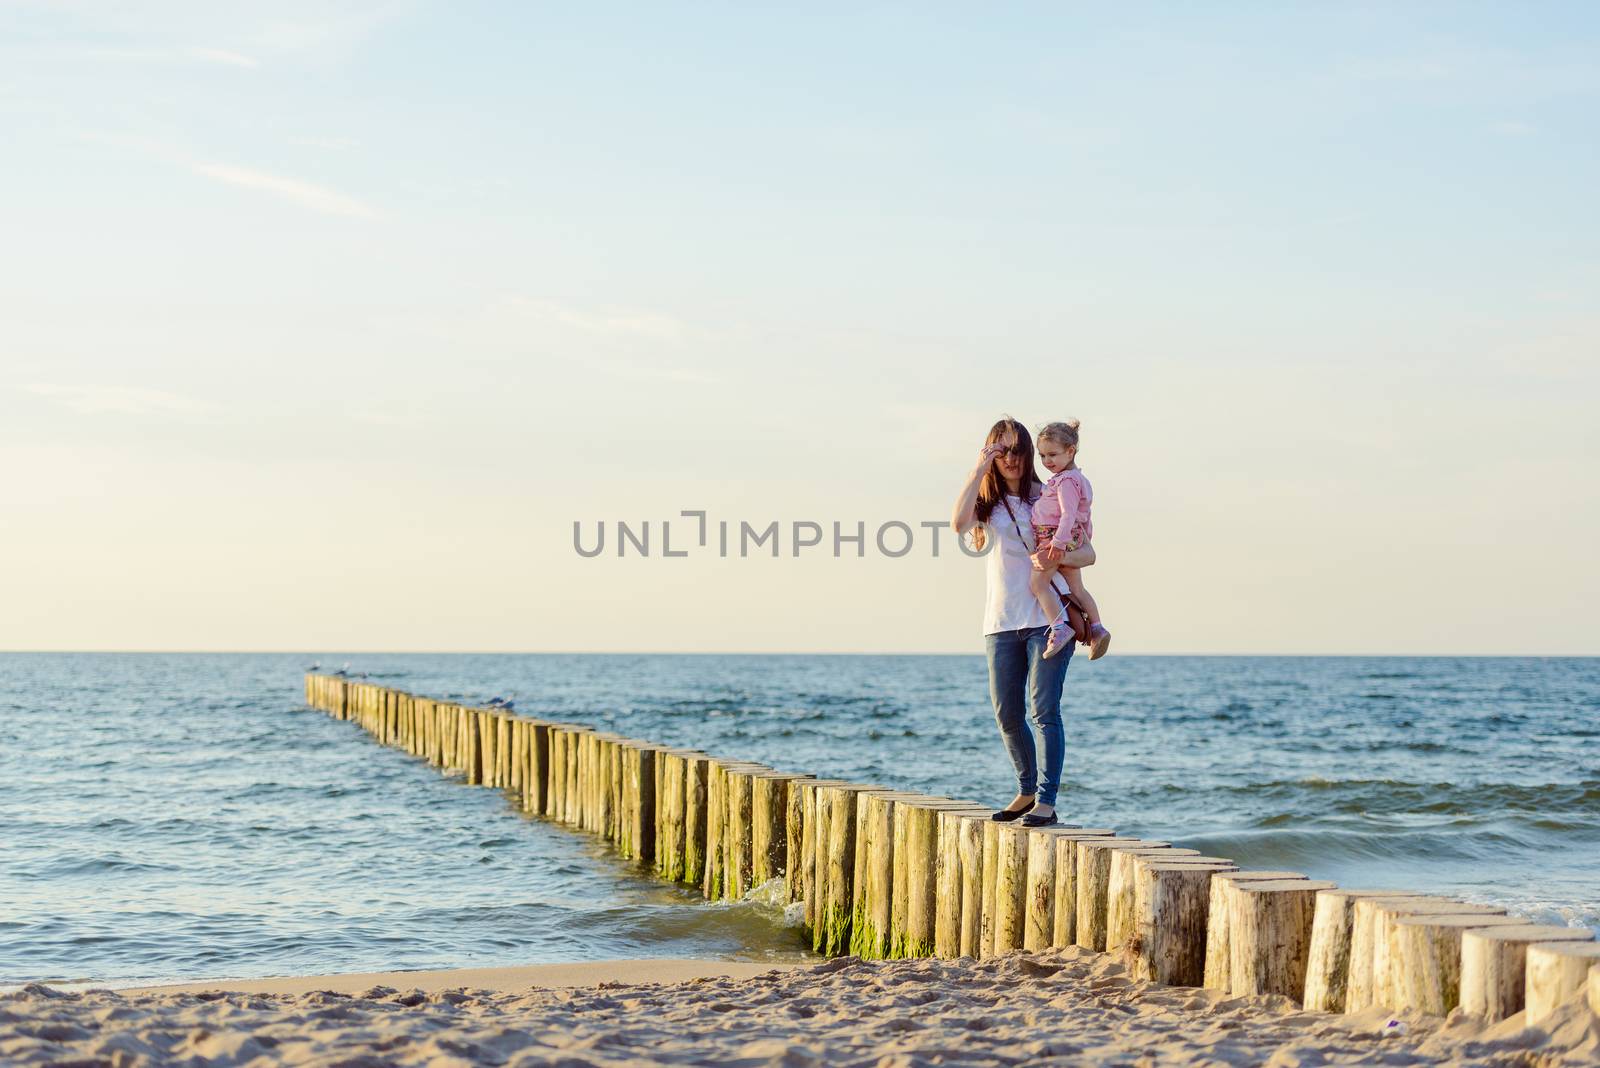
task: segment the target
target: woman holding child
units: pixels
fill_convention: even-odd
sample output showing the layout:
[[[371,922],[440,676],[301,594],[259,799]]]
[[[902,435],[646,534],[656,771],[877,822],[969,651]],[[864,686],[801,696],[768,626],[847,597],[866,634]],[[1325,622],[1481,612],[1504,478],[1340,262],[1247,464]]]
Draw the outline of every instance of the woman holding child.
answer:
[[[1056,825],[1055,805],[1064,761],[1064,730],[1059,707],[1074,642],[1063,603],[1069,593],[1090,624],[1091,660],[1104,654],[1110,638],[1077,572],[1095,562],[1089,518],[1092,490],[1076,464],[1078,424],[1053,422],[1040,432],[1040,450],[1053,477],[1041,485],[1034,468],[1034,439],[1022,425],[1008,417],[995,423],[954,507],[952,526],[960,536],[971,532],[977,549],[988,549],[984,622],[990,687],[997,723],[1018,777],[1018,795],[992,818],[1003,822],[1020,818],[1027,827]],[[1039,764],[1030,716],[1043,744],[1043,765]]]

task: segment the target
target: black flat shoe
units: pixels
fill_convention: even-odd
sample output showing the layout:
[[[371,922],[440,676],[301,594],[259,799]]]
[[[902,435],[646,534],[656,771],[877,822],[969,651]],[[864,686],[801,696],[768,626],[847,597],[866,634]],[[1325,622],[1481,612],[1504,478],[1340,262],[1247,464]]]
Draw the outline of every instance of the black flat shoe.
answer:
[[[1021,826],[1032,828],[1058,825],[1059,821],[1057,815],[1053,813],[1048,816],[1038,816],[1030,814],[1023,817],[1021,821]]]
[[[1021,817],[1031,809],[1031,805],[1027,808],[1014,811],[1007,809],[1000,810],[992,814],[991,819],[997,822],[1010,822],[1016,820]]]

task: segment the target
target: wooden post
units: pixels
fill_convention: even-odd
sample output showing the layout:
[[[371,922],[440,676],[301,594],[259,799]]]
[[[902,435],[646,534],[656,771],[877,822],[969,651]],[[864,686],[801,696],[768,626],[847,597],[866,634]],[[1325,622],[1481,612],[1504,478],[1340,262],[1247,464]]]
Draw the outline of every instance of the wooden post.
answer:
[[[1350,966],[1355,901],[1363,898],[1421,896],[1400,891],[1336,889],[1318,891],[1315,906],[1304,1001],[1306,1011],[1325,1012],[1344,1012],[1346,1004],[1346,995]]]
[[[596,827],[599,803],[601,771],[599,765],[600,733],[593,729],[587,729],[578,737],[576,771],[576,829],[594,833]]]
[[[592,769],[595,781],[589,791],[592,805],[592,830],[614,844],[622,836],[622,818],[621,793],[617,788],[621,781],[621,774],[613,775],[613,768],[620,766],[628,739],[608,732],[596,735],[593,744]],[[659,825],[659,812],[652,809],[652,841],[657,841],[655,832]]]
[[[724,894],[725,867],[724,862],[726,803],[726,769],[724,760],[713,759],[708,762],[706,784],[706,840],[702,881],[702,895],[709,900],[720,900]],[[808,907],[808,923],[811,921]]]
[[[935,881],[936,907],[933,956],[951,960],[962,955],[962,923],[964,911],[963,884],[963,860],[961,838],[964,817],[988,818],[991,810],[984,806],[940,809],[936,814],[936,858]]]
[[[856,785],[831,783],[820,788],[817,795],[819,833],[822,837],[823,848],[817,859],[818,906],[813,948],[831,957],[848,952],[852,933],[852,883],[856,850],[856,797],[859,789]]]
[[[511,741],[513,721],[513,713],[502,712],[497,714],[498,722],[497,757],[498,764],[497,775],[497,785],[503,789],[515,789],[520,785],[515,776],[515,764],[511,748]]]
[[[565,822],[566,777],[567,763],[565,752],[571,736],[569,726],[565,724],[553,724],[550,730],[548,755],[549,763],[546,815],[557,822]]]
[[[1123,949],[1131,977],[1179,986],[1201,986],[1204,980],[1211,879],[1220,872],[1238,870],[1233,866],[1221,868],[1206,864],[1174,861],[1170,863],[1151,862],[1138,865],[1135,875],[1135,931]]]
[[[1125,947],[1134,936],[1136,930],[1135,899],[1137,886],[1135,878],[1135,861],[1141,858],[1177,859],[1181,857],[1199,857],[1199,850],[1169,847],[1124,847],[1110,850],[1107,895],[1106,952],[1120,957]]]
[[[864,959],[885,959],[893,949],[890,939],[893,894],[894,830],[893,810],[895,795],[894,791],[871,791],[865,809],[865,824],[857,829],[859,847],[862,851],[862,891],[859,905],[853,916],[851,952]]]
[[[1230,991],[1233,996],[1272,993],[1284,995],[1298,1002],[1303,996],[1316,891],[1334,888],[1334,883],[1295,879],[1258,882],[1235,881],[1230,902]]]
[[[580,828],[595,834],[608,835],[611,818],[611,799],[609,770],[606,763],[606,741],[608,737],[622,741],[618,737],[599,730],[592,730],[583,737],[580,753],[580,804],[582,812]],[[620,814],[620,795],[617,800]]]
[[[727,766],[723,861],[724,865],[724,897],[729,900],[740,900],[751,887],[753,842],[752,827],[752,812],[753,776],[762,766],[745,763]]]
[[[1467,1012],[1481,1016],[1492,1024],[1523,1010],[1526,988],[1525,968],[1528,948],[1535,944],[1555,942],[1591,942],[1595,936],[1591,929],[1530,924],[1469,930],[1462,933],[1460,989],[1461,1007]]]
[[[569,743],[563,751],[567,761],[566,780],[566,796],[564,804],[565,820],[569,825],[580,826],[583,818],[582,790],[586,782],[581,768],[583,743],[586,736],[592,733],[589,728],[574,726],[570,731]]]
[[[995,851],[996,868],[994,898],[994,917],[991,924],[993,935],[992,954],[1000,955],[1022,948],[1025,934],[1028,851],[1028,829],[1017,823],[996,824],[999,829]]]
[[[1346,994],[1347,1012],[1374,1006],[1389,1006],[1393,1000],[1389,987],[1391,972],[1389,957],[1389,939],[1393,922],[1398,916],[1503,914],[1503,909],[1480,905],[1471,905],[1440,898],[1412,896],[1396,898],[1363,898],[1356,901],[1352,933],[1351,969]]]
[[[1389,978],[1381,985],[1384,992],[1380,1005],[1398,1011],[1414,1010],[1438,1016],[1446,1015],[1459,1004],[1461,939],[1465,929],[1526,925],[1526,918],[1500,915],[1480,914],[1461,916],[1431,915],[1397,916],[1389,927],[1386,963]]]
[[[1023,949],[1037,951],[1051,946],[1056,920],[1056,875],[1055,868],[1057,837],[1070,832],[1069,828],[1054,826],[1027,830],[1027,861],[1025,891]]]
[[[993,822],[991,813],[959,816],[959,847],[962,891],[959,950],[961,957],[974,958],[984,954],[981,937],[983,928],[984,871],[983,866],[985,827]]]
[[[1600,942],[1553,942],[1529,945],[1526,953],[1525,974],[1525,1016],[1528,1026],[1537,1026],[1562,1006],[1575,999],[1583,997],[1587,985],[1600,986],[1589,979],[1591,973],[1600,974]]]
[[[797,899],[801,906],[803,933],[809,938],[814,935],[816,923],[817,879],[816,857],[817,849],[816,799],[817,791],[824,785],[835,783],[839,780],[808,780],[794,784],[799,796],[800,826],[798,837],[798,853],[790,859],[795,872]]]
[[[527,794],[528,811],[541,816],[545,815],[548,792],[549,744],[550,724],[536,721],[529,726],[530,735],[528,751]]]
[[[620,810],[621,834],[626,843],[624,855],[646,865],[652,864],[654,858],[655,766],[656,747],[630,739],[620,746],[622,777],[622,789]]]
[[[1075,944],[1083,948],[1104,952],[1106,947],[1111,850],[1120,846],[1155,848],[1170,846],[1168,842],[1130,838],[1107,837],[1079,840],[1075,849],[1076,873],[1074,920]]]
[[[784,870],[785,888],[785,900],[789,903],[803,902],[804,896],[800,875],[803,863],[802,850],[804,823],[803,795],[799,785],[793,782],[786,791],[785,842],[786,861]]]
[[[1077,866],[1076,844],[1083,839],[1100,839],[1117,837],[1114,830],[1107,828],[1083,828],[1056,836],[1054,869],[1055,881],[1053,892],[1055,911],[1051,942],[1052,947],[1063,947],[1075,945],[1076,930]]]
[[[785,878],[788,866],[787,819],[789,792],[793,781],[810,776],[763,770],[752,777],[751,824],[751,885],[758,888],[777,878]]]
[[[972,810],[972,802],[926,797],[900,797],[894,807],[896,830],[893,875],[895,883],[891,907],[892,955],[902,958],[920,958],[934,955],[938,914],[939,817],[941,812]]]
[[[705,875],[705,861],[708,838],[708,810],[707,783],[710,758],[705,753],[689,752],[684,754],[683,863],[681,882],[691,886],[701,886]]]
[[[1229,993],[1231,981],[1231,945],[1229,900],[1234,882],[1242,880],[1258,881],[1307,878],[1303,874],[1284,871],[1237,871],[1224,873],[1216,873],[1210,881],[1207,914],[1206,954],[1203,984],[1206,988]]]
[[[492,711],[480,708],[474,708],[480,755],[480,784],[491,787],[497,786],[496,744],[497,740],[497,717]]]
[[[680,750],[667,749],[658,754],[657,783],[658,797],[656,831],[655,873],[658,877],[671,882],[681,881],[683,866],[683,820],[685,759]]]
[[[461,739],[463,744],[463,769],[465,773],[465,780],[468,785],[481,785],[483,781],[482,753],[480,739],[479,719],[476,710],[462,707],[461,721],[464,728]]]

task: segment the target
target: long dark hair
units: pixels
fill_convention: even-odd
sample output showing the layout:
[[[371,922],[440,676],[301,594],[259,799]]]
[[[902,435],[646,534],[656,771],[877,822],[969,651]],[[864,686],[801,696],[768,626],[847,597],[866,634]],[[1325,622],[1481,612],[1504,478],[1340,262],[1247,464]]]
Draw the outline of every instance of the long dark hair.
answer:
[[[1004,416],[993,425],[985,440],[985,444],[995,443],[1009,432],[1014,432],[1022,466],[1021,483],[1021,496],[1030,502],[1036,500],[1041,491],[1041,485],[1036,473],[1033,440],[1032,435],[1022,424],[1008,416]],[[1005,479],[999,470],[998,461],[993,461],[981,481],[975,508],[975,517],[981,523],[987,523],[993,511],[1007,492]]]

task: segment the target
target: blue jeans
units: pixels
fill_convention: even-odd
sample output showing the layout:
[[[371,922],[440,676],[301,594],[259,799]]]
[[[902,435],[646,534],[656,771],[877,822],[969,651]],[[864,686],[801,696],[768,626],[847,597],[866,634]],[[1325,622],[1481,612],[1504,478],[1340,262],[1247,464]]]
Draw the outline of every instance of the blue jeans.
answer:
[[[986,643],[991,696],[999,729],[1018,776],[1018,792],[1023,795],[1036,795],[1036,804],[1055,806],[1064,760],[1064,731],[1060,703],[1068,665],[1074,649],[1071,644],[1051,660],[1043,659],[1048,633],[1046,626],[987,634]],[[1042,739],[1044,754],[1042,774],[1037,762],[1034,736],[1024,716],[1029,713]]]

